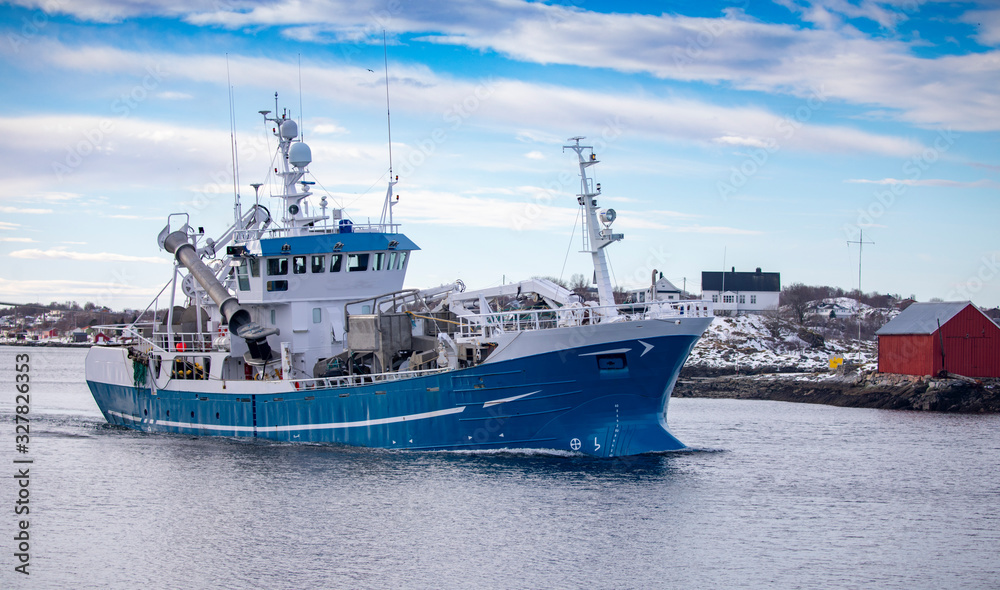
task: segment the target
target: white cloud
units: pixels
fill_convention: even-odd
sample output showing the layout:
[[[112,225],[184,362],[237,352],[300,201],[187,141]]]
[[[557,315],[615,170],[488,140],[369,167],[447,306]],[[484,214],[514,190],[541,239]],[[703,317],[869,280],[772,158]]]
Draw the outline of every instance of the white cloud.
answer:
[[[861,105],[882,105],[900,119],[926,126],[948,125],[965,130],[1000,130],[1000,108],[994,98],[1000,72],[996,52],[928,58],[916,56],[909,45],[894,39],[868,39],[851,27],[839,27],[840,19],[822,6],[815,6],[807,19],[823,24],[819,29],[758,22],[732,10],[726,18],[695,18],[677,15],[606,14],[536,4],[538,14],[503,19],[495,24],[479,22],[464,31],[425,37],[421,40],[498,51],[513,58],[529,62],[610,68],[629,73],[645,72],[661,78],[714,83],[725,82],[741,89],[804,96],[821,88],[830,98]],[[870,18],[886,26],[894,25],[894,16],[874,6],[855,11],[845,3],[837,3],[843,12]]]
[[[37,241],[30,238],[18,237],[0,237],[0,242],[9,242],[30,243]]]
[[[144,216],[128,214],[112,214],[103,216],[112,219],[140,220],[153,221],[164,221],[164,217],[160,216]]]
[[[48,280],[40,279],[16,280],[0,277],[0,296],[7,298],[17,298],[27,296],[34,298],[41,293],[53,294],[52,297],[57,299],[90,298],[99,298],[103,301],[116,297],[154,297],[161,287],[143,287],[124,284],[117,282],[104,283],[100,282],[69,280]]]
[[[166,100],[189,100],[195,98],[190,94],[181,92],[171,91],[165,91],[154,94],[157,97]]]
[[[672,231],[680,233],[708,234],[715,235],[762,235],[764,232],[756,230],[751,230],[721,226],[708,226],[694,225],[692,226],[677,226],[669,228]]]
[[[10,231],[15,230],[21,226],[15,223],[0,221],[0,230],[5,230]]]
[[[984,46],[995,47],[1000,46],[1000,11],[996,10],[973,10],[965,13],[961,18],[963,22],[971,24],[977,27],[977,34],[974,35],[977,41]]]
[[[482,122],[488,121],[502,129],[527,123],[538,129],[549,129],[541,134],[519,131],[518,138],[546,141],[557,136],[552,132],[584,128],[601,129],[604,134],[627,132],[660,139],[712,142],[721,137],[753,138],[760,142],[776,141],[782,148],[824,152],[858,152],[905,156],[918,152],[923,147],[913,140],[870,133],[853,128],[810,124],[809,119],[828,97],[804,97],[802,107],[786,113],[774,113],[759,107],[744,106],[728,107],[685,98],[609,93],[507,79],[457,80],[440,76],[423,66],[393,66],[396,101],[408,109],[428,114],[439,113],[445,123],[464,118],[454,109],[467,101],[475,107],[462,112]],[[82,69],[131,70],[149,62],[170,64],[170,75],[175,78],[187,77],[197,82],[215,82],[225,78],[226,60],[213,56],[183,55],[142,55],[105,47],[70,47],[55,43],[40,43],[36,56],[51,66]],[[186,150],[179,152],[204,162],[209,135],[218,147],[211,155],[224,172],[229,168],[223,164],[228,150],[228,134],[148,123],[139,124],[132,118],[113,122],[119,125],[109,139],[110,145],[97,147],[133,155],[133,146],[115,146],[117,137],[133,137],[155,143],[170,140],[187,139]],[[311,80],[312,92],[367,106],[383,97],[382,90],[354,67],[307,63],[302,66],[303,77]],[[248,81],[260,80],[256,72],[265,71],[276,73],[258,83],[268,88],[297,86],[296,70],[268,59],[230,56],[232,76]],[[81,133],[103,121],[96,118],[59,129],[47,125],[53,132],[72,131],[62,138],[72,147]],[[25,121],[7,120],[22,125]]]
[[[0,206],[0,212],[14,214],[49,214],[53,213],[53,209],[46,209],[28,208],[5,206]]]
[[[542,152],[538,151],[532,151],[525,154],[524,156],[529,159],[540,160],[544,160],[545,156]]]
[[[125,171],[150,183],[176,183],[176,169],[185,169],[193,177],[211,178],[214,172],[226,176],[230,171],[228,131],[202,129],[180,125],[175,126],[131,117],[123,119],[83,115],[39,115],[19,117],[0,118],[0,157],[15,164],[16,178],[34,179],[35,186],[18,184],[0,191],[9,197],[23,198],[25,192],[37,194],[39,199],[51,202],[67,202],[80,199],[82,194],[65,191],[39,191],[43,185],[51,186],[93,175],[106,183],[108,178],[119,176]],[[163,166],[163,155],[169,153],[173,166]],[[102,130],[94,136],[96,141],[85,140],[86,134]]]
[[[987,179],[983,179],[976,181],[959,181],[944,179],[904,179],[886,178],[877,180],[857,179],[849,179],[845,181],[849,183],[868,184],[887,185],[926,186],[961,188],[980,188],[985,187],[1000,188],[1000,183]]]
[[[332,123],[320,123],[309,127],[309,132],[313,134],[318,134],[322,135],[329,134],[342,134],[347,133],[347,129],[339,125]]]
[[[537,130],[519,130],[515,136],[515,140],[527,143],[539,143],[553,145],[561,145],[565,139],[559,137],[554,134]]]
[[[204,8],[204,3],[197,0],[172,0],[171,2],[141,1],[95,0],[61,0],[54,2],[47,0],[13,0],[9,3],[34,9],[43,10],[51,14],[68,14],[80,19],[104,23],[114,23],[129,18],[148,16],[170,16],[187,14]]]
[[[186,21],[202,26],[247,27],[309,27],[310,33],[299,31],[298,37],[314,40],[320,31],[340,41],[367,43],[381,27],[396,33],[428,33],[417,40],[494,51],[522,61],[610,69],[631,73],[648,73],[658,78],[728,84],[740,89],[803,96],[821,87],[832,99],[860,105],[878,105],[901,120],[931,127],[948,125],[963,130],[1000,130],[1000,108],[994,98],[1000,72],[996,52],[926,58],[913,53],[912,46],[894,38],[868,38],[841,18],[867,18],[891,30],[904,15],[869,1],[856,6],[841,0],[813,3],[801,9],[806,20],[823,24],[814,28],[759,22],[732,8],[721,18],[690,17],[673,14],[651,15],[592,12],[572,7],[514,0],[492,0],[463,5],[416,3],[388,7],[378,0],[337,1],[303,0],[277,0],[252,6],[234,5],[231,10],[192,12],[189,6],[146,6],[151,14],[183,14]],[[88,14],[132,13],[142,9],[108,1],[93,5],[73,2],[59,9],[86,18]],[[978,11],[966,16],[981,23],[981,42],[995,45],[997,11]],[[100,68],[108,56],[83,51],[65,63]],[[176,68],[191,77],[201,70],[221,79],[218,64],[210,68]],[[278,84],[274,76],[295,75],[291,68],[269,70],[268,83]]]
[[[752,137],[724,136],[713,139],[713,142],[725,145],[742,146],[766,148],[773,145],[763,139]]]
[[[58,259],[80,261],[107,262],[137,262],[159,264],[170,264],[169,258],[144,257],[105,252],[92,253],[71,251],[59,248],[46,250],[32,249],[12,251],[9,256],[14,258],[34,260],[53,260]]]

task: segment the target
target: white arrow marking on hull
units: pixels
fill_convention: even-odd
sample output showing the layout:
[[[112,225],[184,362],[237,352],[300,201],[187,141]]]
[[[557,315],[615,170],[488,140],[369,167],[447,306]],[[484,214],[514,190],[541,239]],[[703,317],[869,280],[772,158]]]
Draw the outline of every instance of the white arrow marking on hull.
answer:
[[[540,392],[542,390],[537,390],[529,393],[513,396],[501,399],[493,400],[485,402],[483,406],[485,408],[496,405],[517,400]]]

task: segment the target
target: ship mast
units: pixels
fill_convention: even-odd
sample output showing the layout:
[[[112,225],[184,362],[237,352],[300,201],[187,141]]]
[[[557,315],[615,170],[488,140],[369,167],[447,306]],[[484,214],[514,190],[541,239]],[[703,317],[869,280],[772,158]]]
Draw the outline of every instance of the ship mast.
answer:
[[[563,150],[570,149],[578,154],[581,183],[581,189],[577,200],[581,207],[584,221],[583,241],[583,252],[591,253],[600,303],[602,307],[615,305],[613,288],[604,251],[605,247],[614,242],[623,239],[623,234],[612,234],[611,225],[617,215],[613,209],[602,210],[598,208],[596,197],[600,194],[600,183],[594,188],[592,179],[587,177],[586,168],[598,163],[593,147],[580,145],[580,141],[585,138],[581,136],[570,138],[572,145],[563,146]],[[613,307],[608,307],[606,311],[608,315],[616,315]],[[589,151],[587,156],[583,155],[585,151]]]
[[[387,59],[386,39],[385,30],[383,30],[384,69],[385,73],[386,98],[387,114],[388,144],[389,178],[388,186],[380,221],[383,231],[395,232],[393,221],[392,208],[398,201],[398,195],[393,202],[393,188],[398,182],[398,175],[393,177],[392,158],[391,131],[391,118],[389,104],[389,81]],[[388,227],[385,226],[388,217]]]
[[[260,111],[266,121],[274,124],[273,132],[279,139],[279,151],[281,155],[280,171],[276,167],[275,174],[283,179],[283,191],[281,195],[276,195],[284,200],[284,222],[291,235],[301,235],[306,233],[308,226],[318,221],[322,221],[323,217],[309,217],[302,201],[312,194],[307,188],[315,183],[301,180],[307,171],[306,167],[311,163],[311,151],[308,145],[300,138],[298,125],[284,110],[279,117],[276,110],[275,117],[268,117],[268,111]],[[302,190],[298,191],[297,184],[302,184]],[[274,95],[277,109],[277,93]]]

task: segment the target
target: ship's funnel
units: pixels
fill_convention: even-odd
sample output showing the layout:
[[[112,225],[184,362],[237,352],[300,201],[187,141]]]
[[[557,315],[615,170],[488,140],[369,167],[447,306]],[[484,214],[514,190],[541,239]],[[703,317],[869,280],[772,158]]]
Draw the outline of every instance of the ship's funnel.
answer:
[[[266,362],[272,358],[271,349],[267,341],[267,336],[279,334],[278,328],[265,328],[253,321],[249,313],[239,305],[238,301],[216,278],[212,271],[202,262],[193,245],[189,242],[186,234],[180,230],[167,235],[163,243],[164,249],[175,255],[178,262],[185,266],[196,280],[218,306],[223,317],[228,323],[230,333],[242,338],[246,341],[251,357],[256,360]]]

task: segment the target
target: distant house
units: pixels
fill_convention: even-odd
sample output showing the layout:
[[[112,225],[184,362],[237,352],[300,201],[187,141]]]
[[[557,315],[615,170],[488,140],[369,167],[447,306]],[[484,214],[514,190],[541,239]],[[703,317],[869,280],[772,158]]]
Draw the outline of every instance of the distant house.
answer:
[[[654,285],[655,291],[653,299],[660,301],[675,301],[681,299],[681,290],[661,275]],[[628,297],[627,301],[630,303],[645,303],[650,297],[650,287],[642,289],[633,289],[628,291]]]
[[[753,272],[736,272],[734,266],[731,272],[709,271],[702,271],[702,298],[713,302],[713,306],[716,311],[748,312],[778,309],[780,294],[780,272],[763,272],[759,267]]]
[[[918,375],[937,375],[944,371],[975,378],[1000,377],[1000,327],[969,301],[963,302],[914,303],[877,331],[879,355],[878,355],[879,372]]]
[[[824,301],[817,304],[808,310],[807,315],[830,318],[840,318],[840,319],[852,317],[856,316],[856,309],[833,302]]]
[[[72,332],[72,342],[78,343],[87,342],[88,338],[86,332],[81,329],[77,329]]]

